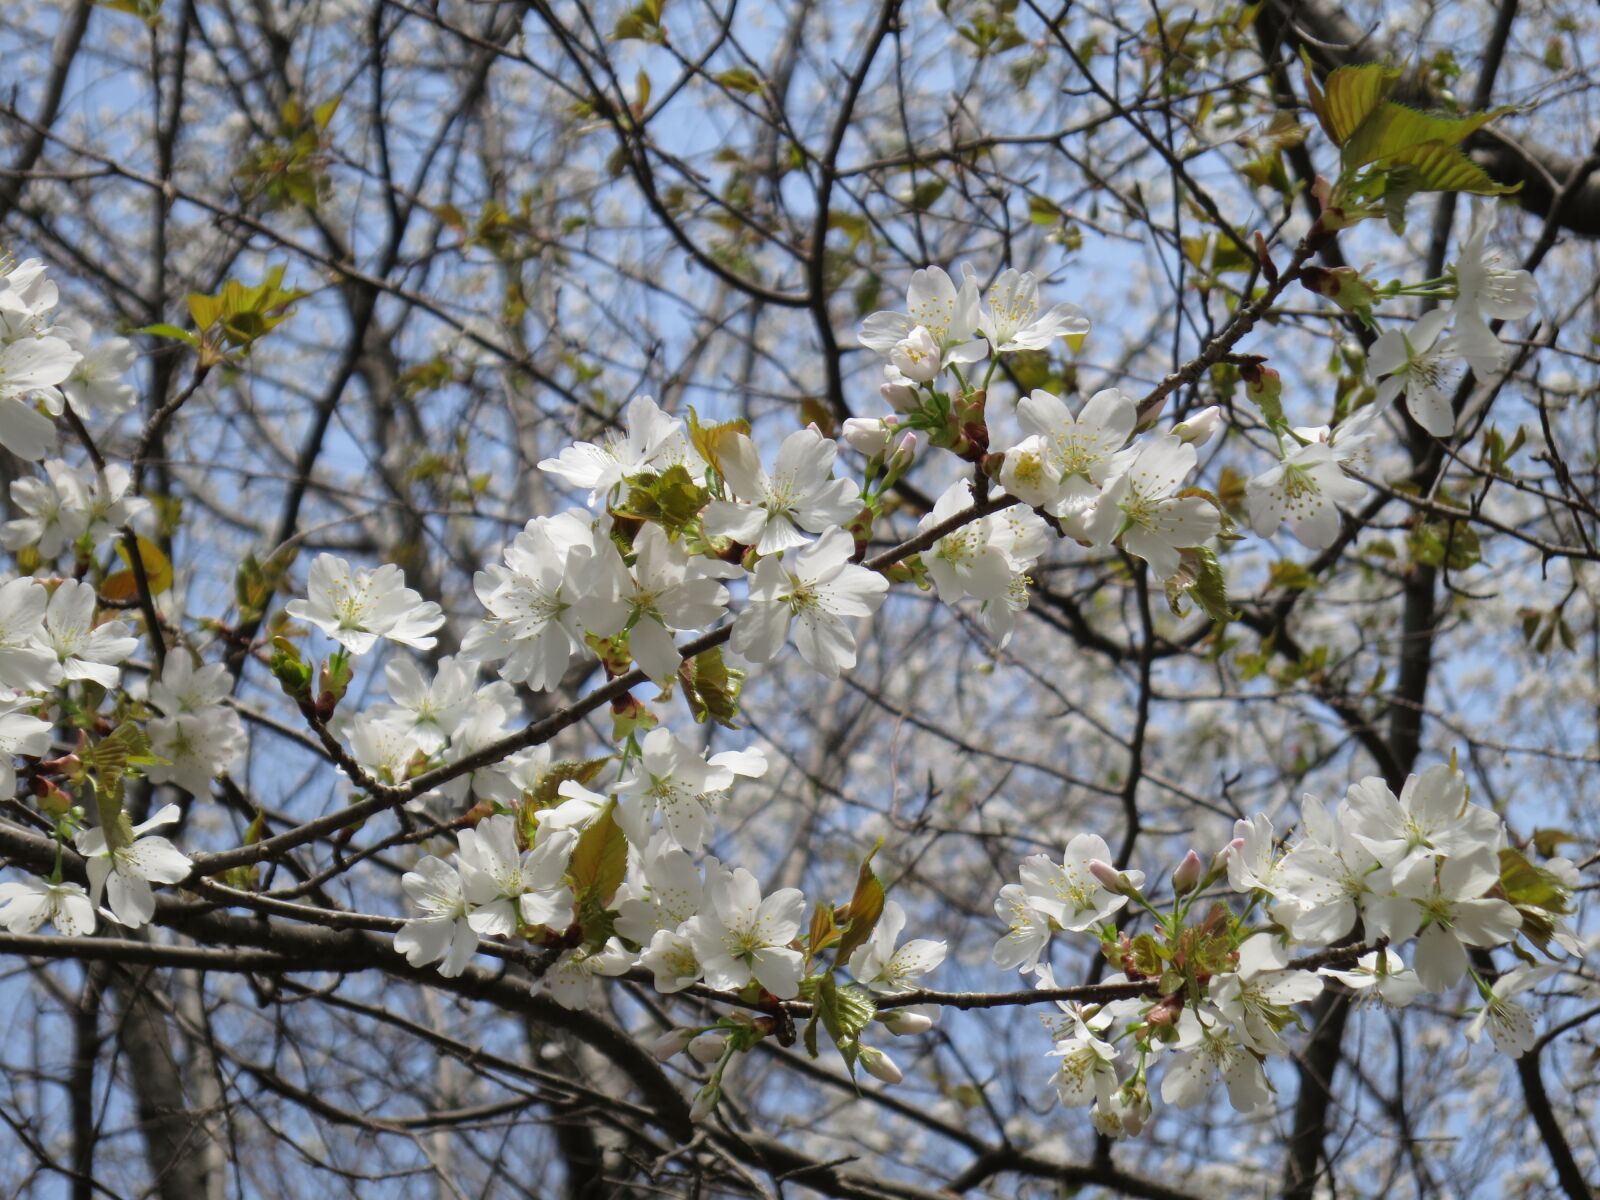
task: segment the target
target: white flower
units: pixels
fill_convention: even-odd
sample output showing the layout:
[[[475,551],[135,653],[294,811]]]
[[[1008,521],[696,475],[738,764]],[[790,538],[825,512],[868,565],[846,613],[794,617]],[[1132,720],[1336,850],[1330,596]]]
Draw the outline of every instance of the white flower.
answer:
[[[1108,483],[1087,522],[1086,533],[1093,543],[1104,546],[1119,538],[1125,550],[1147,561],[1155,578],[1164,580],[1180,567],[1180,550],[1200,545],[1220,530],[1218,511],[1202,497],[1173,497],[1171,493],[1193,469],[1197,458],[1194,448],[1167,433],[1149,437],[1132,455],[1122,473]]]
[[[12,799],[16,789],[15,760],[16,756],[40,757],[50,751],[52,724],[26,713],[19,703],[13,700],[0,699],[0,799]]]
[[[1289,1049],[1278,1031],[1291,1019],[1288,1011],[1293,1005],[1314,999],[1323,989],[1323,981],[1311,971],[1285,969],[1284,956],[1265,934],[1257,934],[1240,945],[1237,970],[1214,977],[1210,985],[1210,997],[1223,1017],[1233,1024],[1240,1039],[1246,1046],[1263,1054],[1288,1055]]]
[[[401,878],[402,887],[421,915],[407,920],[394,939],[394,949],[404,955],[413,967],[440,961],[439,973],[446,977],[459,976],[477,950],[479,939],[469,920],[469,906],[464,893],[460,873],[443,860],[430,855],[420,859],[415,868]]]
[[[637,875],[625,881],[614,901],[616,912],[615,929],[622,936],[639,945],[647,945],[660,930],[676,930],[699,910],[703,895],[701,874],[686,851],[663,832],[652,838],[640,858]]]
[[[1010,638],[1017,614],[1027,609],[1029,601],[1030,572],[1048,544],[1049,532],[1045,521],[1029,508],[1014,506],[985,518],[990,544],[1000,548],[1006,557],[1011,574],[1005,591],[999,598],[985,602],[980,606],[979,620],[1001,647],[1005,646]]]
[[[411,765],[421,749],[414,729],[382,712],[375,710],[356,714],[350,718],[344,732],[352,757],[370,775],[382,783],[398,785],[409,777]]]
[[[1532,315],[1537,303],[1537,288],[1529,271],[1500,267],[1501,251],[1488,249],[1486,244],[1493,222],[1494,207],[1489,204],[1477,204],[1467,239],[1462,243],[1455,269],[1458,291],[1451,330],[1459,352],[1479,375],[1491,374],[1503,366],[1509,350],[1495,335],[1485,318],[1518,319]]]
[[[61,682],[62,669],[56,655],[44,644],[44,619],[49,599],[46,589],[32,578],[18,578],[0,585],[0,687],[25,691],[42,691]]]
[[[1425,314],[1407,332],[1395,330],[1381,335],[1371,348],[1367,365],[1374,376],[1388,376],[1377,387],[1377,404],[1386,405],[1404,389],[1408,411],[1424,430],[1438,437],[1446,437],[1455,431],[1455,419],[1450,400],[1443,389],[1451,380],[1449,361],[1458,355],[1453,337],[1439,337],[1450,316],[1444,309],[1434,309]]]
[[[131,838],[119,831],[112,848],[103,827],[81,829],[74,838],[77,851],[86,858],[85,866],[90,882],[90,901],[98,908],[104,891],[115,920],[133,929],[148,924],[156,909],[150,883],[174,884],[186,878],[192,869],[192,861],[162,836],[146,836],[148,830],[178,821],[182,813],[176,804],[168,804],[147,820],[131,828]]]
[[[131,342],[124,338],[114,337],[93,346],[89,324],[74,318],[58,327],[81,356],[68,377],[61,385],[61,391],[79,414],[98,413],[107,416],[115,416],[129,410],[137,402],[137,391],[122,380],[137,362],[137,353]]]
[[[109,464],[104,470],[87,477],[84,500],[84,515],[88,537],[97,549],[109,538],[116,535],[127,525],[151,511],[150,502],[142,497],[128,495],[132,480],[127,468],[119,464]]]
[[[1271,1093],[1261,1061],[1237,1040],[1233,1031],[1212,1013],[1202,1018],[1193,1008],[1185,1007],[1177,1023],[1176,1056],[1166,1069],[1161,1088],[1162,1099],[1181,1108],[1193,1107],[1206,1099],[1215,1078],[1220,1075],[1226,1084],[1231,1104],[1237,1112],[1248,1113],[1270,1102]]]
[[[1127,895],[1109,890],[1091,873],[1089,865],[1094,860],[1109,861],[1112,856],[1104,839],[1097,835],[1078,834],[1069,841],[1059,866],[1043,853],[1023,859],[1019,872],[1028,907],[1048,917],[1063,930],[1081,932],[1105,920],[1128,903]],[[1129,870],[1125,874],[1134,888],[1143,884],[1144,874]]]
[[[848,621],[872,615],[882,603],[889,585],[882,575],[849,562],[855,551],[854,537],[840,527],[829,528],[818,541],[791,556],[761,558],[753,574],[747,605],[735,621],[731,639],[732,650],[755,662],[771,661],[787,641],[792,623],[797,625],[793,639],[803,659],[815,670],[832,679],[856,663],[855,635]]]
[[[788,946],[799,932],[804,911],[804,897],[797,888],[784,888],[763,899],[756,879],[742,867],[728,874],[713,876],[705,886],[707,908],[686,923],[684,929],[704,970],[706,981],[715,988],[729,990],[742,988],[753,979],[778,999],[793,999],[798,993],[803,966],[802,954]]]
[[[923,561],[943,603],[954,604],[969,594],[982,601],[997,600],[1006,593],[1011,583],[1013,572],[1005,551],[989,539],[993,528],[986,518],[978,518],[946,534],[922,553]],[[945,490],[917,526],[918,534],[928,530],[973,507],[972,482],[962,477]]]
[[[1360,994],[1370,989],[1380,1002],[1392,1008],[1407,1007],[1424,989],[1415,972],[1405,967],[1402,958],[1391,948],[1384,948],[1381,967],[1378,951],[1374,950],[1360,956],[1355,966],[1347,969],[1328,967],[1319,968],[1318,974],[1336,979]]]
[[[942,351],[934,336],[924,327],[919,325],[893,347],[890,353],[890,364],[902,378],[918,383],[929,383],[936,378],[942,368]]]
[[[516,820],[511,815],[499,814],[481,821],[474,829],[463,829],[458,835],[458,860],[464,894],[474,909],[468,922],[481,935],[508,937],[516,934],[520,924],[551,927],[561,931],[573,921],[573,894],[562,878],[577,839],[571,832],[550,836],[535,849],[519,853],[516,843]]]
[[[897,902],[887,901],[869,939],[854,950],[848,964],[853,977],[875,992],[894,992],[906,990],[911,979],[931,972],[945,959],[946,943],[927,939],[913,939],[897,949],[895,944],[906,923],[906,913]]]
[[[418,593],[404,585],[404,573],[395,564],[384,564],[374,569],[353,567],[345,560],[323,552],[313,563],[309,576],[306,599],[289,601],[285,609],[291,616],[314,625],[353,654],[366,654],[381,637],[420,649],[432,649],[437,639],[427,635],[444,624],[444,615],[438,604],[423,601]]]
[[[982,332],[996,352],[1048,349],[1057,337],[1080,343],[1090,330],[1090,323],[1082,310],[1071,304],[1059,303],[1041,314],[1037,281],[1032,272],[1020,273],[1013,268],[1006,268],[987,291],[988,308],[980,312],[979,323]]]
[[[702,970],[693,945],[689,938],[675,931],[662,929],[655,933],[639,959],[639,966],[654,973],[654,985],[657,991],[668,994],[680,991],[701,979]]]
[[[1208,443],[1225,424],[1225,418],[1220,407],[1213,404],[1201,410],[1172,427],[1171,433],[1182,441],[1198,448]]]
[[[175,783],[195,795],[209,795],[210,781],[233,764],[243,747],[244,731],[238,714],[223,704],[231,692],[231,679],[224,664],[216,663],[196,668],[188,652],[177,649],[167,655],[161,678],[150,683],[149,700],[162,714],[146,723],[154,754],[167,762],[148,765],[143,769],[151,783]]]
[[[1478,1044],[1486,1028],[1497,1050],[1517,1059],[1533,1048],[1537,1040],[1537,1031],[1532,1017],[1525,1007],[1512,1001],[1512,997],[1537,986],[1556,972],[1558,968],[1550,964],[1533,967],[1523,965],[1501,975],[1494,984],[1489,995],[1466,1031],[1467,1039]]]
[[[1302,816],[1308,835],[1280,861],[1275,877],[1278,886],[1275,910],[1297,941],[1324,945],[1336,943],[1354,928],[1360,900],[1371,892],[1366,880],[1378,863],[1369,850],[1327,812],[1320,800],[1308,795],[1302,799]]]
[[[1495,853],[1503,841],[1503,824],[1493,811],[1468,803],[1465,776],[1445,764],[1438,764],[1417,775],[1408,776],[1398,800],[1379,777],[1369,777],[1350,787],[1340,816],[1354,837],[1385,867],[1395,866],[1407,858],[1430,854],[1463,855],[1481,847]]]
[[[611,434],[598,443],[581,442],[564,449],[557,458],[541,460],[537,467],[576,488],[589,490],[588,505],[593,507],[624,479],[649,472],[660,472],[677,463],[687,463],[689,452],[680,421],[662,411],[650,396],[638,396],[629,401],[623,422],[624,432]],[[700,467],[696,457],[693,467]]]
[[[463,657],[479,660],[505,659],[499,670],[502,678],[543,692],[557,688],[574,654],[586,654],[585,633],[608,638],[622,629],[628,614],[622,598],[627,571],[613,543],[574,512],[532,520],[505,550],[505,567],[493,563],[474,577],[475,591],[492,617],[469,632],[463,644]]]
[[[719,580],[735,578],[744,573],[738,566],[688,555],[681,546],[672,542],[658,524],[645,524],[632,545],[637,555],[622,598],[628,607],[629,647],[635,662],[655,680],[673,679],[682,661],[673,634],[702,629],[716,622],[724,613],[730,595]]]
[[[115,687],[121,674],[114,664],[121,662],[137,648],[137,639],[129,635],[126,625],[116,619],[94,626],[96,595],[93,584],[69,579],[58,585],[47,606],[42,641],[58,657],[65,680],[91,680],[107,688]]]
[[[997,916],[1008,925],[1008,932],[997,941],[992,951],[992,961],[1005,970],[1016,966],[1024,975],[1039,969],[1039,958],[1051,936],[1050,917],[1032,906],[1028,894],[1020,884],[1008,884],[1002,888],[995,901],[994,909]]]
[[[0,527],[0,544],[13,551],[33,544],[45,560],[53,560],[64,547],[79,538],[88,527],[86,486],[75,469],[62,460],[54,459],[42,463],[46,478],[26,477],[11,482],[10,491],[14,509],[23,514]]]
[[[720,753],[709,758],[676,737],[669,729],[659,727],[650,731],[642,741],[639,759],[629,776],[613,788],[618,796],[617,821],[633,844],[642,847],[649,841],[652,818],[659,810],[669,837],[678,844],[694,852],[702,846],[711,827],[707,801],[731,787],[736,776],[759,777],[768,769],[765,757],[759,750]]]
[[[880,311],[869,315],[860,326],[859,339],[863,346],[885,355],[889,354],[919,326],[925,329],[939,349],[941,367],[980,361],[988,355],[988,344],[976,336],[979,329],[979,297],[976,277],[968,266],[959,291],[945,270],[936,265],[913,272],[907,294],[907,313]]]
[[[1051,515],[1070,519],[1086,514],[1100,494],[1100,487],[1115,470],[1115,455],[1125,446],[1136,421],[1136,405],[1130,397],[1113,387],[1093,394],[1075,419],[1062,399],[1044,389],[1035,389],[1017,404],[1017,418],[1025,433],[1042,439],[1042,447],[1025,439],[1028,449],[1012,469],[1013,481],[1020,479],[1033,494],[1042,494],[1053,486],[1055,494],[1041,504]],[[1044,455],[1040,467],[1034,468],[1026,459],[1036,452]],[[1040,503],[1019,492],[1013,493],[1030,503]],[[1190,449],[1188,462],[1192,467],[1194,451]]]
[[[563,953],[544,975],[543,983],[555,1000],[564,1007],[575,1010],[587,1007],[592,1000],[595,976],[618,976],[633,966],[633,958],[614,936],[598,949],[576,947]]]
[[[1330,445],[1314,442],[1295,446],[1273,467],[1248,481],[1245,500],[1253,527],[1258,536],[1269,537],[1286,518],[1295,537],[1306,545],[1320,550],[1331,545],[1340,531],[1339,507],[1352,505],[1366,495],[1366,486],[1344,474],[1335,450]]]
[[[384,664],[387,689],[393,704],[374,706],[370,711],[405,731],[423,753],[431,755],[440,750],[466,718],[476,694],[476,670],[452,656],[441,658],[431,682],[425,679],[414,660],[403,657],[393,657]]]
[[[850,520],[862,509],[858,487],[850,481],[830,478],[838,446],[809,427],[789,434],[780,446],[772,474],[765,472],[753,442],[743,435],[734,435],[720,453],[719,466],[736,500],[711,500],[702,520],[707,535],[726,536],[741,544],[754,546],[759,554],[768,555],[807,544],[809,540],[800,530],[818,533]]]
[[[1249,820],[1236,820],[1234,827],[1234,838],[1244,844],[1229,854],[1227,861],[1227,872],[1230,884],[1235,891],[1247,893],[1254,890],[1264,891],[1274,896],[1287,895],[1277,878],[1279,866],[1271,821],[1266,815],[1258,813]]]
[[[841,430],[842,440],[853,449],[869,459],[883,455],[887,450],[897,431],[896,418],[868,418],[852,417],[846,419]]]
[[[32,934],[47,920],[65,937],[85,936],[93,932],[96,926],[95,907],[81,886],[70,882],[54,882],[30,875],[21,881],[0,882],[0,925],[13,934]]]
[[[1460,980],[1469,965],[1465,946],[1488,947],[1514,939],[1521,926],[1521,915],[1506,901],[1485,896],[1500,881],[1493,850],[1484,849],[1446,859],[1440,864],[1428,856],[1408,858],[1379,876],[1373,890],[1382,893],[1392,888],[1392,895],[1381,895],[1368,905],[1368,925],[1371,936],[1385,936],[1398,945],[1418,935],[1413,968],[1426,991],[1445,992]],[[1380,880],[1388,874],[1388,889]]]
[[[1057,1040],[1049,1056],[1061,1058],[1061,1062],[1052,1079],[1060,1103],[1065,1107],[1080,1107],[1098,1103],[1109,1104],[1118,1084],[1115,1049],[1096,1035],[1096,1031],[1078,1012],[1068,1009],[1067,1015],[1071,1030],[1069,1036]]]
[[[71,373],[80,357],[64,339],[51,336],[36,336],[0,343],[0,445],[22,459],[35,462],[45,457],[55,443],[55,424],[35,409],[34,402],[41,401],[52,415],[61,413],[62,397],[57,388]]]

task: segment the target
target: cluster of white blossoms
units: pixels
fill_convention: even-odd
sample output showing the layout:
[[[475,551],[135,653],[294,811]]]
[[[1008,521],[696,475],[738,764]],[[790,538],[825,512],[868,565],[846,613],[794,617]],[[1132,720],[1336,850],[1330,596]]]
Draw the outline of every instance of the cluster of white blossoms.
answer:
[[[643,395],[630,401],[614,434],[566,448],[539,468],[583,496],[583,506],[532,519],[473,580],[483,615],[463,628],[459,653],[423,670],[408,654],[433,649],[447,616],[389,564],[368,568],[322,553],[274,629],[272,671],[357,786],[442,814],[460,829],[449,859],[425,854],[401,882],[414,910],[393,943],[413,966],[459,976],[476,953],[536,947],[539,980],[562,1005],[588,1005],[597,977],[629,973],[668,994],[691,987],[738,998],[740,1016],[668,1036],[660,1048],[717,1064],[695,1110],[714,1108],[727,1063],[787,1020],[784,1001],[805,1001],[850,1063],[891,1082],[899,1069],[861,1036],[875,1016],[892,1034],[920,1033],[933,1019],[911,994],[944,957],[943,942],[900,939],[908,919],[866,866],[850,903],[808,905],[794,887],[764,894],[752,872],[713,858],[717,811],[738,781],[763,777],[767,762],[757,747],[711,753],[631,695],[614,702],[614,745],[588,762],[554,762],[548,744],[526,746],[518,688],[554,692],[591,673],[683,694],[697,723],[733,726],[744,675],[787,650],[829,679],[856,665],[862,633],[895,582],[914,581],[951,607],[969,602],[997,644],[1008,640],[1041,556],[1060,538],[1141,558],[1172,595],[1221,570],[1206,543],[1232,531],[1212,494],[1191,486],[1201,448],[1224,427],[1217,407],[1157,430],[1133,397],[1108,387],[1079,405],[1040,389],[1017,400],[1014,444],[990,447],[986,393],[1001,355],[1081,342],[1090,322],[1071,304],[1042,309],[1034,276],[1007,269],[981,298],[975,274],[914,273],[905,311],[872,314],[860,342],[887,358],[881,392],[892,414],[848,421],[842,436],[867,461],[861,483],[839,473],[839,446],[814,425],[788,434],[766,455],[746,422],[688,426]],[[1463,947],[1503,944],[1524,924],[1500,875],[1503,832],[1493,815],[1466,805],[1457,776],[1433,771],[1396,799],[1368,780],[1331,816],[1308,800],[1304,840],[1281,856],[1260,817],[1207,872],[1192,853],[1175,878],[1175,907],[1163,915],[1143,896],[1140,873],[1113,871],[1100,838],[1075,838],[1061,864],[1035,855],[997,905],[1010,927],[994,960],[1051,978],[1041,959],[1054,930],[1100,930],[1137,995],[1094,1009],[1068,1006],[1057,1026],[1062,1100],[1093,1103],[1102,1129],[1131,1133],[1147,1114],[1146,1065],[1170,1050],[1163,1095],[1194,1104],[1219,1072],[1242,1109],[1267,1098],[1262,1059],[1283,1051],[1290,1006],[1317,994],[1325,974],[1399,1004],[1416,988],[1447,989],[1468,970]],[[136,602],[102,598],[111,539],[125,557],[149,508],[114,464],[92,470],[53,458],[11,490],[19,516],[0,529],[0,542],[28,556],[36,574],[0,584],[0,799],[16,795],[19,758],[57,836],[84,856],[89,891],[54,874],[0,884],[0,925],[88,934],[100,915],[136,927],[154,916],[152,885],[182,883],[193,864],[155,829],[181,820],[176,805],[135,826],[121,810],[119,772],[93,826],[57,785],[107,768],[93,748],[47,761],[56,727],[117,728],[116,766],[205,797],[245,744],[228,668],[169,642],[142,695],[120,684],[136,640],[121,615]],[[1250,523],[1265,537],[1286,518],[1301,541],[1324,546],[1338,534],[1338,505],[1353,503],[1387,395],[1404,385],[1419,421],[1440,433],[1431,393],[1441,343],[1486,366],[1485,318],[1532,311],[1525,277],[1497,270],[1476,225],[1453,276],[1458,296],[1452,337],[1385,335],[1373,352],[1381,400],[1331,428],[1279,428],[1283,460],[1248,486]],[[55,289],[32,261],[0,273],[0,446],[37,462],[54,446],[54,416],[115,416],[132,404],[127,341],[91,346],[83,329],[51,323]],[[888,489],[930,447],[967,464],[901,546],[867,557]],[[1526,1029],[1512,995],[1543,977],[1532,971],[1487,984],[1477,1029],[1512,1047]],[[1185,925],[1192,899],[1224,874],[1253,900],[1254,927],[1222,908]],[[383,648],[387,697],[356,712],[340,708],[359,658]],[[1341,944],[1359,928],[1372,949],[1359,958],[1342,950],[1322,974],[1292,966],[1283,949]],[[1160,935],[1118,936],[1131,899],[1155,918]],[[314,629],[336,646],[318,671],[293,646]],[[1531,868],[1558,890],[1571,887],[1561,867]],[[1395,951],[1416,939],[1412,968]]]
[[[1142,872],[1116,870],[1104,839],[1088,834],[1071,839],[1059,864],[1041,853],[1021,862],[1020,882],[1002,888],[994,909],[1009,928],[993,949],[995,964],[1037,973],[1040,988],[1056,988],[1050,964],[1041,960],[1055,931],[1090,933],[1120,972],[1104,981],[1123,994],[1102,1004],[1060,1004],[1066,1018],[1049,1022],[1061,1063],[1054,1080],[1063,1105],[1094,1105],[1093,1123],[1108,1136],[1136,1135],[1150,1115],[1149,1071],[1162,1063],[1161,1099],[1184,1108],[1203,1102],[1220,1077],[1236,1110],[1248,1113],[1272,1101],[1265,1062],[1292,1053],[1283,1033],[1301,1022],[1294,1008],[1318,997],[1329,979],[1391,1007],[1403,1007],[1425,992],[1444,996],[1470,974],[1479,1003],[1466,1035],[1475,1043],[1486,1031],[1497,1048],[1515,1057],[1530,1049],[1536,1038],[1532,1016],[1513,997],[1539,985],[1559,970],[1554,961],[1536,965],[1534,954],[1584,953],[1564,923],[1579,876],[1572,862],[1554,857],[1537,866],[1507,844],[1504,824],[1494,812],[1469,801],[1465,779],[1453,766],[1440,765],[1408,778],[1398,798],[1378,777],[1361,780],[1334,809],[1309,794],[1302,799],[1300,837],[1282,846],[1265,814],[1235,823],[1235,838],[1206,865],[1193,849],[1173,872],[1167,899],[1146,891]],[[1469,949],[1486,950],[1518,941],[1522,964],[1489,982],[1471,965]],[[1142,913],[1152,927],[1131,937],[1128,930]],[[1226,902],[1229,891],[1247,899],[1242,910]]]

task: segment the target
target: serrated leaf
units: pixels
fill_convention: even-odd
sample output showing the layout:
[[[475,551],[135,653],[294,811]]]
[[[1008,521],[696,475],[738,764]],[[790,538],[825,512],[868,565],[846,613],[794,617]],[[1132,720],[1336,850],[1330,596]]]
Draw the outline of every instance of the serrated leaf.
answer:
[[[739,700],[745,673],[726,666],[721,647],[715,647],[681,663],[678,677],[684,684],[684,697],[696,722],[712,720],[728,728],[738,728],[736,721],[739,711]]]
[[[1401,77],[1401,71],[1375,63],[1344,66],[1329,73],[1322,88],[1317,87],[1308,55],[1302,49],[1302,57],[1306,67],[1306,85],[1312,109],[1330,139],[1342,147],[1374,113]]]

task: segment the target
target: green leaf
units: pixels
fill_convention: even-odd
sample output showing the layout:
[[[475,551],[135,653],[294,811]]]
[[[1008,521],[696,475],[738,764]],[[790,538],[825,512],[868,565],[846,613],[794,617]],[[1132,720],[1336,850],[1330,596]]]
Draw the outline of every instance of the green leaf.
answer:
[[[623,881],[627,868],[628,845],[625,835],[614,819],[614,802],[583,830],[573,851],[569,866],[574,892],[580,904],[592,899],[602,905],[608,904]]]
[[[660,526],[674,540],[695,522],[711,497],[705,488],[700,487],[682,464],[676,464],[659,474],[647,473],[629,478],[628,498],[615,512],[619,515],[652,521]]]
[[[854,950],[868,940],[882,913],[885,900],[885,889],[871,868],[871,860],[882,846],[884,840],[881,836],[862,860],[854,893],[849,903],[838,915],[839,920],[846,923],[834,960],[837,965],[846,964]]]
[[[758,93],[764,89],[765,83],[758,74],[747,68],[740,67],[723,71],[711,76],[717,83],[726,88],[746,94]]]
[[[684,687],[684,697],[695,720],[701,723],[712,720],[728,728],[737,728],[738,704],[745,672],[727,667],[720,647],[714,647],[683,662],[678,673]]]
[[[1401,77],[1401,71],[1379,64],[1363,64],[1341,67],[1328,74],[1323,89],[1317,88],[1308,55],[1302,50],[1306,68],[1306,85],[1312,109],[1330,139],[1342,148],[1374,114]]]
[[[168,323],[158,323],[134,329],[134,333],[144,334],[181,341],[193,347],[198,346],[198,339],[194,333]]]

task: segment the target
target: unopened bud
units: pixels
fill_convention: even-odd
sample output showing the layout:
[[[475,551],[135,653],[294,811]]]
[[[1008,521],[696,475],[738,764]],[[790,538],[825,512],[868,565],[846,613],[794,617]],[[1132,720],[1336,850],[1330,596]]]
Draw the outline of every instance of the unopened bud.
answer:
[[[1091,859],[1088,866],[1091,875],[1107,889],[1120,894],[1124,887],[1124,877],[1114,866],[1099,859]]]
[[[886,366],[886,380],[880,387],[880,396],[891,409],[901,413],[912,412],[920,406],[918,390],[914,382],[908,379],[892,366]]]
[[[882,419],[853,417],[845,421],[842,428],[842,438],[849,446],[870,459],[883,453],[887,449],[893,428]]]
[[[710,1116],[720,1102],[720,1088],[714,1084],[708,1084],[696,1092],[690,1111],[690,1121],[697,1123],[703,1121]]]
[[[892,474],[902,473],[914,463],[919,447],[915,433],[908,430],[886,461],[885,470]]]
[[[894,1009],[880,1015],[880,1020],[889,1031],[897,1036],[912,1036],[926,1032],[933,1027],[934,1021],[932,1017],[924,1013],[909,1009]]]
[[[1356,268],[1348,266],[1329,268],[1308,266],[1302,269],[1300,280],[1305,288],[1329,299],[1345,311],[1370,317],[1372,306],[1377,298],[1377,289],[1363,277]]]
[[[1172,873],[1171,880],[1174,894],[1181,897],[1194,891],[1199,884],[1204,874],[1204,866],[1196,852],[1191,848]]]
[[[670,1031],[658,1038],[652,1046],[652,1052],[659,1061],[665,1062],[684,1050],[697,1035],[693,1028],[679,1028]]]
[[[1173,427],[1172,433],[1184,443],[1198,447],[1204,445],[1223,427],[1224,421],[1221,409],[1214,405],[1206,408]]]
[[[874,1047],[861,1047],[860,1063],[867,1072],[885,1083],[892,1085],[900,1083],[903,1078],[902,1072],[887,1054]]]
[[[720,1060],[726,1047],[727,1039],[726,1035],[712,1030],[698,1035],[688,1042],[687,1047],[690,1056],[700,1063],[710,1065]]]
[[[1240,852],[1244,846],[1244,838],[1235,838],[1218,851],[1211,864],[1208,874],[1219,875],[1227,870],[1228,864],[1234,855]]]

